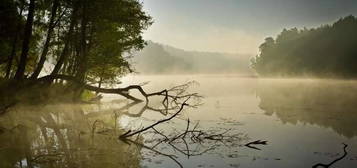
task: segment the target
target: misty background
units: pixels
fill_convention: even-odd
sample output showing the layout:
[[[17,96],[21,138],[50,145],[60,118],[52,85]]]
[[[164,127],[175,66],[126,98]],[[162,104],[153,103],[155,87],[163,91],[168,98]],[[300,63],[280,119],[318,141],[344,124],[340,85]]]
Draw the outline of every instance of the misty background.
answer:
[[[251,69],[251,59],[261,54],[260,46],[264,44],[267,37],[277,38],[284,29],[308,30],[327,25],[331,25],[344,17],[357,14],[357,1],[349,0],[317,0],[313,1],[303,0],[252,0],[248,1],[238,0],[227,0],[223,1],[207,0],[197,0],[193,1],[189,0],[172,1],[162,0],[147,0],[142,1],[144,9],[154,17],[154,24],[146,30],[143,35],[145,40],[148,40],[148,45],[141,51],[136,52],[132,61],[134,63],[136,71],[142,74],[169,73],[180,73],[184,74],[189,73],[199,74],[206,73],[234,73],[254,75],[256,70]],[[283,50],[280,54],[284,54]],[[325,56],[320,54],[321,57]]]
[[[246,54],[238,54],[218,52],[208,52],[190,51],[176,48],[171,46],[148,41],[147,45],[144,49],[140,51],[135,53],[132,60],[136,71],[142,74],[158,74],[156,73],[165,74],[180,74],[195,73],[199,74],[216,73],[239,73],[245,75],[249,75],[254,73],[249,66],[249,60],[252,55]]]

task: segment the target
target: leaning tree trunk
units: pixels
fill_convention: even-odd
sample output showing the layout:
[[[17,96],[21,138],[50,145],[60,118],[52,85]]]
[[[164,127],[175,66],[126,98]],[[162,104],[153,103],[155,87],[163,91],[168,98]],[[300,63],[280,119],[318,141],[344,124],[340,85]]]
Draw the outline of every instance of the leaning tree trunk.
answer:
[[[16,48],[19,34],[18,32],[20,31],[21,27],[21,18],[23,11],[24,5],[22,5],[20,10],[19,17],[16,30],[14,40],[12,46],[11,54],[10,54],[8,58],[8,62],[6,68],[6,73],[5,78],[10,78],[11,71],[13,60],[16,54]]]
[[[48,52],[51,39],[52,34],[55,26],[55,20],[57,9],[59,5],[59,0],[54,0],[52,8],[50,20],[48,29],[47,34],[46,40],[42,51],[40,59],[34,72],[31,77],[31,79],[36,79],[40,73],[43,67],[46,60],[46,57]]]
[[[70,44],[72,37],[74,29],[74,25],[75,27],[77,16],[76,18],[77,12],[78,4],[75,4],[73,8],[70,25],[69,28],[68,32],[65,38],[65,42],[64,47],[58,60],[54,68],[51,73],[51,75],[57,75],[60,70],[63,64],[66,60],[69,54],[69,50]]]
[[[29,45],[32,34],[32,30],[34,17],[35,5],[35,0],[30,0],[29,9],[29,10],[25,27],[24,36],[23,42],[21,55],[19,64],[14,78],[18,80],[20,80],[24,78],[24,75],[27,62],[28,53],[29,49]]]

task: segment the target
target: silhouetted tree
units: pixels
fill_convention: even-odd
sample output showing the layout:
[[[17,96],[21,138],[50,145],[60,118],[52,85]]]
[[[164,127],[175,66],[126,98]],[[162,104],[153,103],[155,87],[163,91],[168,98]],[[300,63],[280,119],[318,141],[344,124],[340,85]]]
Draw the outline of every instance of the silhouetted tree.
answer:
[[[18,80],[23,79],[24,77],[25,70],[28,57],[28,55],[30,39],[32,35],[33,22],[34,18],[35,6],[35,0],[30,0],[29,8],[28,12],[27,19],[24,32],[24,37],[22,45],[22,50],[19,64],[14,78]]]
[[[9,79],[15,73],[14,77],[19,85],[36,82],[38,78],[44,75],[64,75],[68,77],[59,80],[66,80],[71,79],[70,86],[73,83],[72,91],[81,93],[83,87],[77,85],[90,83],[93,84],[98,83],[99,87],[103,84],[113,84],[118,82],[118,78],[127,73],[131,72],[131,67],[128,58],[133,51],[142,49],[146,44],[142,37],[142,32],[152,24],[152,19],[142,8],[142,4],[137,0],[103,0],[99,1],[93,0],[31,0],[27,1],[17,0],[4,0],[0,6],[0,45],[2,49],[0,52],[0,74]],[[46,83],[51,84],[56,78],[49,77]],[[22,42],[22,48],[20,51],[20,46],[17,41]],[[44,72],[44,69],[50,69],[51,71]]]

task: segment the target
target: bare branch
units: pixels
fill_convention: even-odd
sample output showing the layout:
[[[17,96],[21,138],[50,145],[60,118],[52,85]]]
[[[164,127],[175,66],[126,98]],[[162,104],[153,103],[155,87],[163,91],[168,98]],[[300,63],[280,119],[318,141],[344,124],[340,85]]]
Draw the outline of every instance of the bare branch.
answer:
[[[245,146],[253,149],[260,150],[261,150],[261,149],[251,145],[267,145],[267,141],[264,141],[258,140],[256,141],[250,142],[244,145]]]
[[[166,122],[174,118],[175,117],[183,110],[184,106],[189,105],[185,103],[189,100],[189,98],[185,100],[182,104],[179,110],[174,114],[170,117],[162,120],[160,120],[153,124],[149,126],[139,130],[132,133],[129,132],[131,132],[130,130],[126,133],[120,136],[119,138],[124,139],[129,137],[140,133],[150,129],[154,127],[159,124]]]
[[[321,167],[328,168],[337,162],[341,160],[345,157],[347,156],[347,152],[346,149],[348,146],[347,144],[343,143],[344,147],[343,148],[344,154],[340,157],[334,160],[330,163],[329,164],[325,164],[319,163],[313,166],[312,167],[312,168],[316,168]]]
[[[174,155],[165,154],[156,150],[153,148],[147,146],[143,144],[139,143],[135,141],[129,140],[131,139],[126,139],[126,141],[127,141],[134,144],[138,146],[152,151],[160,155],[165,156],[169,158],[175,162],[180,168],[183,168],[182,164],[179,162],[178,162],[176,158],[178,157]]]
[[[183,103],[179,101],[181,101],[190,98],[196,98],[198,99],[202,97],[196,93],[186,93],[188,87],[192,85],[193,82],[189,82],[185,84],[173,87],[173,88],[167,90],[165,89],[161,91],[152,93],[149,93],[145,92],[141,85],[132,85],[122,88],[115,88],[109,89],[105,88],[101,88],[89,85],[78,80],[75,77],[66,75],[47,75],[36,80],[33,84],[35,84],[39,82],[48,82],[52,81],[56,79],[60,79],[75,83],[81,87],[88,90],[98,92],[105,93],[118,94],[122,96],[135,102],[140,102],[144,101],[140,99],[129,94],[130,89],[131,90],[135,90],[139,91],[141,95],[145,97],[145,99],[148,103],[149,97],[156,96],[162,96],[164,97],[163,102],[166,106],[167,108],[169,103],[174,106],[178,106]],[[170,92],[174,92],[171,95]]]

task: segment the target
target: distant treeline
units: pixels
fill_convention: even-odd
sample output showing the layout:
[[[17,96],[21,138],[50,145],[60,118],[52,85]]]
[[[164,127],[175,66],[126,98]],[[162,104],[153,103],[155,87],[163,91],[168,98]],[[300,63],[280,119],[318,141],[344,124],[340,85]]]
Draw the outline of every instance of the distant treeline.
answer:
[[[178,73],[182,74],[189,73],[202,73],[230,73],[253,74],[249,66],[249,61],[250,55],[209,52],[188,51],[179,49],[173,47],[152,42],[153,41],[148,41],[147,46],[142,50],[136,53],[133,59],[136,71],[145,74],[169,74]]]
[[[264,43],[260,45],[260,54],[255,57],[251,62],[251,66],[259,75],[264,76],[310,76],[329,77],[333,76],[338,77],[357,77],[357,18],[353,16],[347,16],[330,25],[324,25],[317,28],[298,30],[296,27],[289,30],[285,29],[275,38],[270,37],[266,38]]]

